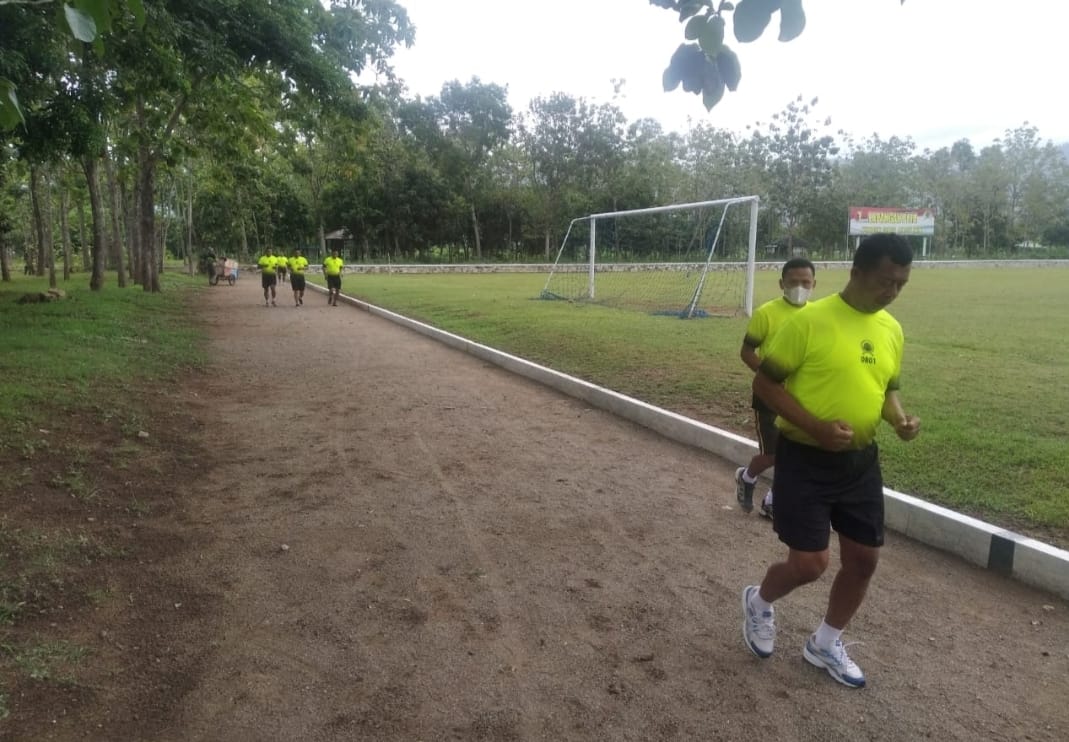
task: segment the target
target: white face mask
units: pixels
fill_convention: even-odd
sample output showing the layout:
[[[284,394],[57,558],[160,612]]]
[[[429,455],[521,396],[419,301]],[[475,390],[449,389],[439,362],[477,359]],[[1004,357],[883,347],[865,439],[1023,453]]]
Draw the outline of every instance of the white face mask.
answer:
[[[798,306],[802,306],[806,304],[811,293],[811,289],[801,286],[794,286],[783,291],[784,298],[793,305]]]

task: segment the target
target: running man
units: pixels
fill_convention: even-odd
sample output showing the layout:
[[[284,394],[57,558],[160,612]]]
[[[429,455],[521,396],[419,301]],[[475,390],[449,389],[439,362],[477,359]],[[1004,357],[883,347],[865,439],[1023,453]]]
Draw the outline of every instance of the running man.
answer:
[[[306,285],[305,276],[305,271],[308,265],[308,260],[302,254],[301,249],[296,249],[293,257],[289,258],[288,265],[291,276],[290,281],[294,297],[295,306],[299,307],[303,305],[303,297]]]
[[[274,254],[272,248],[267,248],[264,255],[259,258],[257,263],[261,271],[265,305],[276,306],[276,288],[277,282],[276,267],[278,258]]]
[[[884,538],[883,484],[875,438],[881,418],[892,426],[900,439],[908,441],[919,435],[920,419],[904,412],[898,393],[904,339],[901,325],[886,310],[908,282],[913,253],[902,236],[880,233],[864,239],[855,253],[848,283],[841,292],[814,302],[783,325],[766,349],[754,382],[754,392],[778,414],[779,437],[773,486],[775,492],[774,529],[788,548],[786,560],[770,565],[761,584],[748,586],[742,591],[743,633],[748,650],[763,659],[772,655],[776,634],[773,603],[797,588],[819,579],[829,564],[830,529],[838,533],[840,566],[830,589],[824,620],[803,646],[803,657],[810,663],[827,671],[836,681],[853,688],[865,687],[865,676],[848,655],[840,636],[862,603],[877,565]]]
[[[344,265],[343,261],[339,256],[339,251],[334,249],[331,255],[325,258],[323,264],[323,271],[326,278],[328,293],[328,305],[337,306],[337,300],[341,287],[341,277]]]
[[[815,266],[808,259],[797,257],[789,260],[782,266],[779,284],[783,296],[760,305],[754,312],[747,326],[740,352],[741,360],[754,372],[758,370],[761,360],[761,348],[767,346],[783,323],[806,305],[815,285]],[[775,413],[754,393],[752,401],[759,453],[753,456],[747,466],[738,468],[735,475],[737,501],[743,511],[748,513],[753,510],[754,487],[760,475],[774,464],[778,433],[775,426]],[[768,490],[762,502],[761,515],[772,519],[772,490]]]
[[[276,258],[276,270],[279,285],[286,282],[288,262],[288,259],[281,250]]]

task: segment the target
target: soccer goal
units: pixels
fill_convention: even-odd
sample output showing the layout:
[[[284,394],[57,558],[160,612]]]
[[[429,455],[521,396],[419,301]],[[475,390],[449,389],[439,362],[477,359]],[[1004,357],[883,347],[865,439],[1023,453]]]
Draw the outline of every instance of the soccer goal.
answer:
[[[698,317],[750,315],[752,311],[759,197],[747,196],[596,214],[572,219],[541,294],[541,298],[603,304],[615,307],[688,318]]]

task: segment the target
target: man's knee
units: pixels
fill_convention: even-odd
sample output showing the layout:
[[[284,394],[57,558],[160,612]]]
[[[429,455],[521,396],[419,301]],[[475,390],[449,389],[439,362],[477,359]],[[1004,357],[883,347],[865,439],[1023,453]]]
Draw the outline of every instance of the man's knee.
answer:
[[[860,579],[868,579],[874,574],[878,565],[880,548],[865,546],[844,538],[840,538],[840,558],[842,570]]]
[[[826,571],[828,564],[828,551],[812,552],[797,551],[792,549],[788,557],[788,562],[799,584],[806,584],[816,581]]]

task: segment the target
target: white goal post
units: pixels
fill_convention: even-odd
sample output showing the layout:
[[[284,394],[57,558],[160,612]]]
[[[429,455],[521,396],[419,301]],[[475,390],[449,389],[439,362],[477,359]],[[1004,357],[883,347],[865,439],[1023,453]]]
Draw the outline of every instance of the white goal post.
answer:
[[[594,214],[572,220],[539,298],[596,303],[688,318],[715,315],[752,314],[759,196],[746,196]]]

